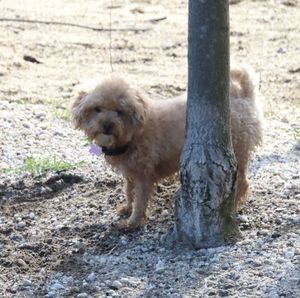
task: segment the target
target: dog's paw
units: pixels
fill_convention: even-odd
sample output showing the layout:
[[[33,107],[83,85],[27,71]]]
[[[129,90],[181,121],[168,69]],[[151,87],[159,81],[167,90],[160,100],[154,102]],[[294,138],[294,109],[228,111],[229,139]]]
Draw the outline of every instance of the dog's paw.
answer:
[[[121,220],[116,223],[115,226],[118,230],[125,231],[131,231],[135,230],[139,228],[143,225],[143,221],[135,221],[128,219],[126,220]]]
[[[118,215],[123,216],[130,216],[132,211],[132,207],[131,207],[126,204],[122,205],[121,205],[117,207],[117,211]]]

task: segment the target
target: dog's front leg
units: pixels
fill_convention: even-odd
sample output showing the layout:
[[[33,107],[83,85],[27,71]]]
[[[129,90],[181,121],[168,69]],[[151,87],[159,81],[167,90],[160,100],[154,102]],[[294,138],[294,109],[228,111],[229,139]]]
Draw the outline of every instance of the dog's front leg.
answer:
[[[153,183],[149,179],[140,177],[140,178],[134,181],[135,185],[134,191],[135,195],[134,200],[132,206],[132,212],[130,217],[126,220],[120,222],[119,228],[129,230],[135,229],[139,227],[144,223],[146,215],[146,211],[148,203],[153,193]]]
[[[123,204],[118,207],[117,211],[119,215],[123,215],[130,216],[132,212],[132,206],[134,198],[134,185],[133,181],[129,178],[126,178],[126,193],[127,203]]]

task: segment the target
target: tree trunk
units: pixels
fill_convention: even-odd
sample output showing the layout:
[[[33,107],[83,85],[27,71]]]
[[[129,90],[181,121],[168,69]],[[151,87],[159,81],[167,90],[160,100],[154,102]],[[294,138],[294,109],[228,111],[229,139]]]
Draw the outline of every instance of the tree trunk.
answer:
[[[236,175],[236,164],[232,148],[230,126],[229,93],[229,8],[228,1],[217,0],[213,1],[207,0],[189,0],[188,50],[188,92],[186,130],[186,140],[181,159],[181,188],[176,197],[176,205],[174,235],[176,240],[196,248],[215,247],[223,244],[237,233],[238,229],[233,216],[234,204],[234,187]]]

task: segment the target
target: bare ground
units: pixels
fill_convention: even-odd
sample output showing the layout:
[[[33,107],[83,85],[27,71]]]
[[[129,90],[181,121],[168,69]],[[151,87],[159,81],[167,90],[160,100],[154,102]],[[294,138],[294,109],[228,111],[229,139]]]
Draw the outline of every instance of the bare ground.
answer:
[[[187,1],[146,0],[126,1],[33,1],[1,0],[0,33],[0,152],[0,297],[250,297],[300,297],[300,290],[300,131],[300,26],[300,2],[295,0],[247,1],[231,1],[231,55],[234,61],[250,63],[261,75],[261,90],[265,97],[265,143],[253,159],[250,170],[252,194],[239,218],[243,239],[236,244],[215,249],[189,251],[182,248],[168,248],[163,243],[164,236],[172,225],[173,204],[172,196],[179,185],[168,180],[158,186],[146,226],[139,231],[127,234],[118,233],[109,227],[116,219],[115,206],[124,200],[121,179],[106,166],[102,159],[90,155],[82,133],[74,131],[71,123],[58,117],[56,106],[63,110],[74,96],[76,84],[111,73],[110,55],[114,72],[122,72],[132,83],[144,88],[147,92],[170,96],[180,93],[186,89]],[[27,173],[14,171],[8,172],[3,169],[18,169],[27,156],[59,157],[72,162],[85,161],[84,165],[77,169],[35,177]],[[118,29],[111,32],[70,26],[69,23],[104,29]],[[42,63],[33,63],[24,59],[25,54]],[[67,24],[46,24],[36,21],[62,22]]]

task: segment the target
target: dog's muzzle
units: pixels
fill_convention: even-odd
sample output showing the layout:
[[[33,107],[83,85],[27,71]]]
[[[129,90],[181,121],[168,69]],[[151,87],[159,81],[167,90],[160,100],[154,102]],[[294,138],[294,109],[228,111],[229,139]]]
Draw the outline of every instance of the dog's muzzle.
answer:
[[[114,148],[102,147],[102,151],[105,155],[110,156],[116,156],[124,154],[128,149],[129,145],[127,143],[126,145],[119,147]]]

